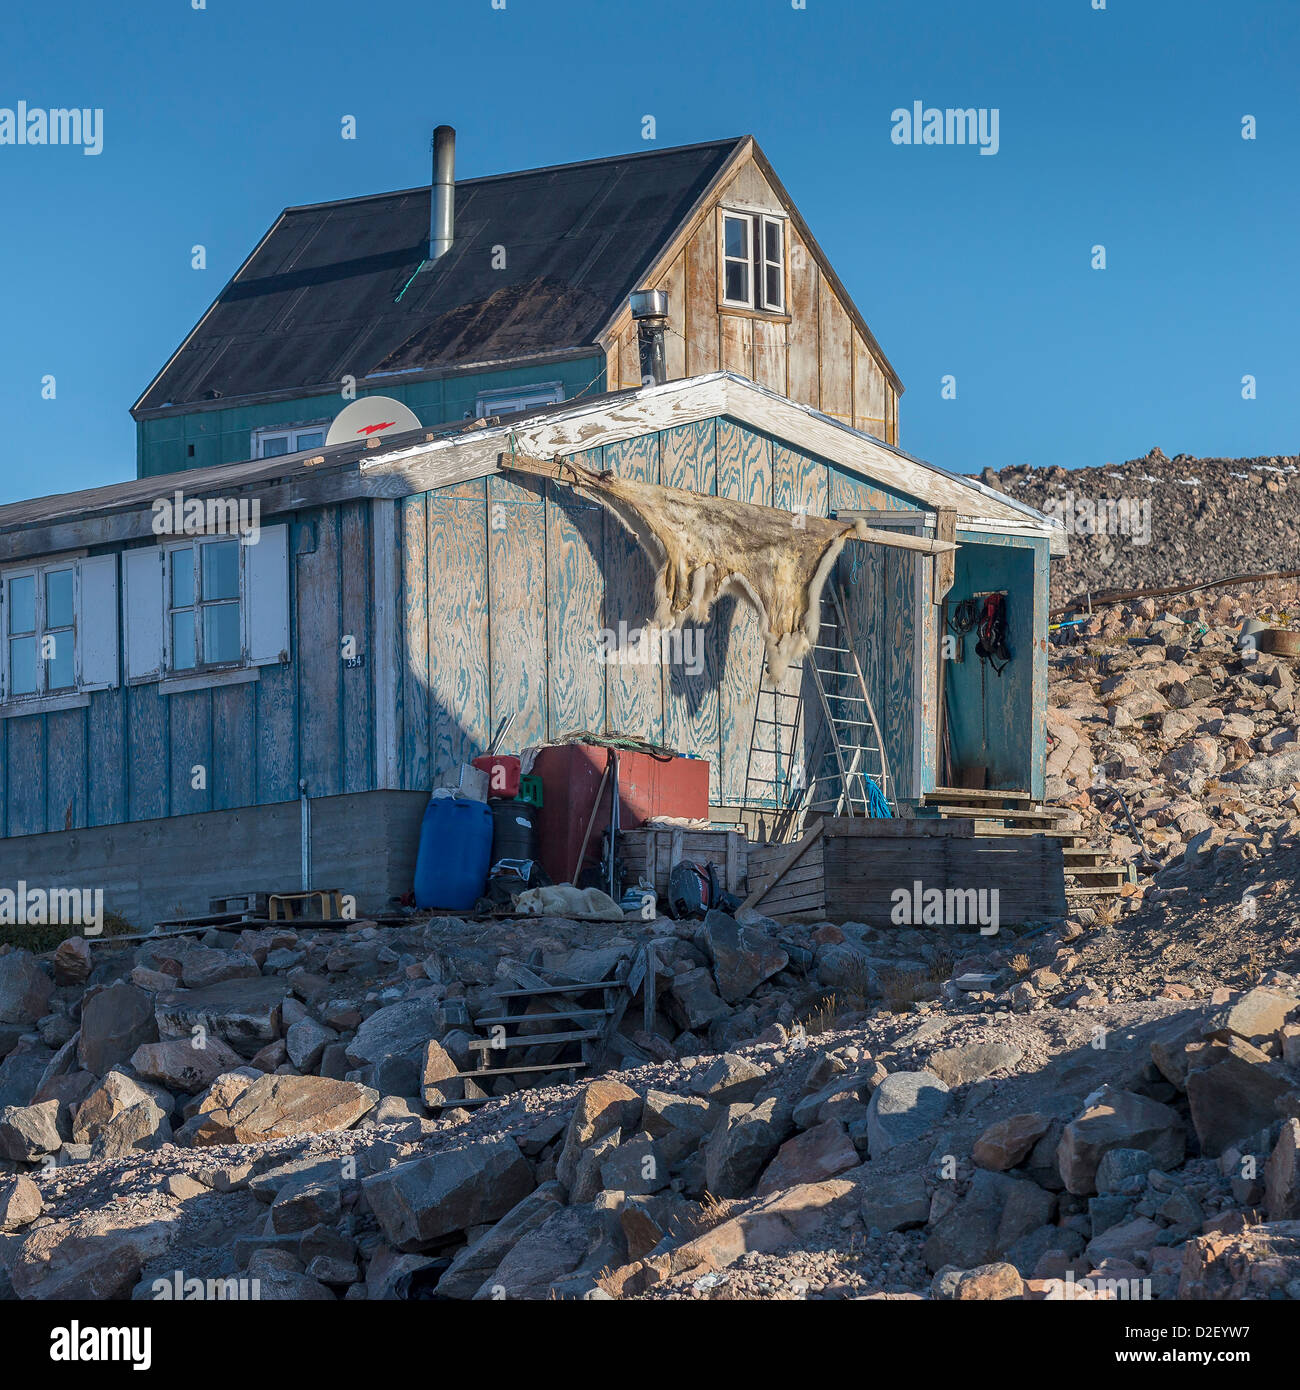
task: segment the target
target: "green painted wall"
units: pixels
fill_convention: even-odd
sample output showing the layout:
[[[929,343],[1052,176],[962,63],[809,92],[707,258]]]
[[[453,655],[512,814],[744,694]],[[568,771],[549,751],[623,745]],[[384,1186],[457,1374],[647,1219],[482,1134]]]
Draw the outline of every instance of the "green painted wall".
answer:
[[[251,457],[251,434],[255,429],[296,425],[329,420],[348,403],[336,394],[276,403],[233,407],[137,422],[137,477],[145,477],[242,461]],[[516,388],[561,381],[565,399],[604,391],[604,357],[595,353],[591,357],[526,367],[477,373],[363,390],[360,395],[386,395],[409,406],[425,426],[460,422],[473,410],[479,391]]]

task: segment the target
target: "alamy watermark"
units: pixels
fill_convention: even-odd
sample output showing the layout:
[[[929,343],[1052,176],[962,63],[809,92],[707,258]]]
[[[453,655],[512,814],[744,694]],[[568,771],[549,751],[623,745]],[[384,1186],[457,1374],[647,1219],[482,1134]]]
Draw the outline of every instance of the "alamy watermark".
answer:
[[[925,107],[922,101],[916,99],[911,108],[898,108],[891,112],[891,141],[896,145],[979,145],[980,155],[996,155],[1000,147],[1000,108],[943,108]]]
[[[1060,521],[1068,534],[1079,536],[1095,535],[1128,538],[1133,544],[1143,546],[1151,544],[1151,498],[1093,498],[1076,495],[1069,490],[1062,497],[1045,502],[1041,509],[1045,515]]]
[[[978,926],[982,935],[996,935],[1000,925],[999,911],[1000,889],[992,889],[924,887],[922,881],[916,879],[910,887],[898,887],[891,892],[891,922],[896,925],[959,926]]]
[[[245,544],[255,544],[260,536],[260,500],[243,497],[188,497],[178,488],[171,497],[158,497],[152,504],[152,531],[158,536],[238,535]]]
[[[79,927],[86,936],[101,934],[103,929],[103,889],[55,888],[29,887],[26,881],[19,880],[15,889],[0,887],[0,926],[54,925]]]
[[[604,628],[597,635],[598,658],[604,664],[641,666],[648,665],[679,666],[692,676],[700,676],[704,670],[704,631],[700,627],[661,629],[650,626],[631,629],[626,621],[620,620],[616,629]]]
[[[172,1270],[170,1277],[160,1277],[153,1280],[150,1286],[151,1298],[158,1301],[261,1301],[260,1279],[230,1276],[204,1279],[194,1276],[187,1278],[182,1270]]]
[[[103,151],[104,128],[102,108],[49,108],[29,107],[26,101],[19,100],[15,107],[0,107],[0,145],[55,146],[81,146],[84,155],[98,155]]]

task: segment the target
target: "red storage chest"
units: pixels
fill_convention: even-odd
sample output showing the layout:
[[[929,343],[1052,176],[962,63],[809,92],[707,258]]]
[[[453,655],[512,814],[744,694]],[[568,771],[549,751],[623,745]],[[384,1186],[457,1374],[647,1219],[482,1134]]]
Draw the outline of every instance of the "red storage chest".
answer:
[[[658,758],[646,753],[611,750],[602,745],[574,743],[542,749],[531,770],[543,780],[543,805],[538,814],[539,856],[547,873],[556,882],[573,882],[575,863],[608,759],[614,751],[618,760],[621,828],[630,830],[659,815],[703,820],[708,814],[709,762],[683,757]],[[587,848],[586,861],[592,864],[600,860],[603,833],[609,825],[611,796],[608,784],[602,794]]]

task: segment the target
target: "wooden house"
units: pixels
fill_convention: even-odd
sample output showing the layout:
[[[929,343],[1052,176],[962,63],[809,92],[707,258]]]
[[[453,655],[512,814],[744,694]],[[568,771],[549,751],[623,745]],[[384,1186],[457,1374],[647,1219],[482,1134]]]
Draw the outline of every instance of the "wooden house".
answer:
[[[642,625],[654,600],[652,565],[614,516],[564,485],[509,468],[511,456],[564,460],[708,497],[741,499],[794,516],[865,516],[881,528],[956,541],[952,558],[852,540],[836,571],[889,760],[895,805],[906,809],[937,783],[945,756],[938,710],[945,701],[949,767],[978,767],[986,785],[1043,794],[1049,557],[1060,528],[1017,501],[920,460],[834,416],[732,372],[719,371],[532,408],[493,424],[422,429],[399,437],[182,472],[0,507],[0,597],[5,624],[0,683],[0,881],[105,887],[107,904],[139,922],[199,910],[220,895],[297,886],[306,852],[315,885],[349,892],[367,912],[409,887],[420,819],[431,789],[483,747],[502,716],[515,715],[510,743],[524,747],[584,729],[635,735],[709,760],[711,801],[723,817],[765,802],[747,789],[764,657],[755,612],[745,601],[723,600],[701,632],[700,663],[627,664],[602,658],[601,633]],[[995,590],[1006,596],[1010,664],[995,677],[973,656],[942,663],[943,604]],[[158,532],[159,505],[180,490],[172,520],[197,503],[195,528]],[[258,525],[245,544],[220,523],[242,504]]]

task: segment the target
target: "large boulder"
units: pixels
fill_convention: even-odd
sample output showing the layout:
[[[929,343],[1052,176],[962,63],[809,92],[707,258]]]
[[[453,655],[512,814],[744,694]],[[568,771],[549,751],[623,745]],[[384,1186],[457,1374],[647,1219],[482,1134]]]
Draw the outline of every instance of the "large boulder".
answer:
[[[840,1119],[831,1118],[787,1140],[764,1171],[757,1189],[759,1196],[801,1184],[820,1182],[859,1166],[860,1158],[844,1123]]]
[[[524,1197],[483,1235],[459,1251],[439,1281],[436,1290],[440,1297],[452,1299],[470,1299],[484,1283],[489,1281],[501,1263],[520,1240],[547,1222],[564,1204],[564,1190],[558,1182],[552,1181],[543,1184]]]
[[[37,1097],[37,1092],[55,1055],[44,1045],[31,1040],[25,1040],[18,1043],[0,1065],[0,1106],[21,1106],[31,1104]]]
[[[596,1140],[612,1132],[632,1133],[639,1125],[642,1103],[637,1093],[621,1083],[602,1079],[589,1082],[580,1094],[566,1130],[557,1165],[556,1177],[567,1186],[572,1186],[583,1151]]]
[[[867,1129],[869,1152],[872,1158],[878,1158],[896,1146],[923,1137],[943,1118],[948,1106],[949,1087],[930,1071],[896,1072],[884,1078],[873,1092],[868,1106]]]
[[[469,1229],[500,1220],[535,1187],[532,1167],[511,1138],[468,1143],[399,1165],[364,1179],[363,1195],[390,1244],[399,1251],[412,1252]]]
[[[86,938],[78,936],[69,938],[60,943],[54,954],[53,963],[54,981],[56,985],[73,986],[84,984],[92,969],[92,960],[89,942]]]
[[[196,1039],[175,1038],[153,1043],[144,1043],[130,1057],[131,1068],[140,1076],[158,1083],[173,1091],[195,1094],[202,1093],[219,1075],[241,1065],[241,1058],[220,1037],[212,1036],[203,1040],[203,1047],[194,1046]]]
[[[257,1143],[273,1139],[348,1129],[373,1109],[379,1099],[378,1092],[360,1084],[323,1077],[270,1074],[261,1076],[246,1087],[227,1108],[217,1108],[206,1113],[190,1140],[196,1146],[235,1143]]]
[[[1057,1159],[1061,1178],[1067,1191],[1078,1196],[1095,1193],[1097,1168],[1105,1152],[1116,1148],[1148,1150],[1160,1169],[1177,1168],[1184,1160],[1186,1137],[1182,1122],[1176,1112],[1164,1105],[1136,1093],[1104,1087],[1090,1106],[1064,1129],[1057,1151]]]
[[[32,1024],[46,1014],[54,983],[31,953],[20,949],[9,949],[0,954],[0,1022],[15,1024]]]
[[[1277,1118],[1276,1102],[1297,1086],[1293,1074],[1281,1063],[1234,1035],[1227,1042],[1207,1045],[1192,1058],[1186,1082],[1187,1102],[1203,1155],[1216,1158],[1229,1147],[1271,1125]]]
[[[723,1104],[738,1104],[754,1100],[766,1083],[768,1072],[737,1053],[724,1053],[693,1074],[687,1088],[692,1095]]]
[[[1024,1161],[1051,1125],[1051,1117],[1037,1112],[1012,1115],[995,1123],[983,1132],[972,1148],[972,1159],[978,1166],[993,1171],[1005,1171],[1016,1167]]]
[[[43,1210],[43,1202],[40,1191],[32,1179],[24,1175],[12,1177],[0,1177],[0,1234],[12,1233],[30,1224],[40,1216]]]
[[[923,1256],[931,1272],[950,1264],[962,1269],[995,1262],[1018,1240],[1047,1223],[1055,1212],[1056,1198],[1030,1181],[980,1169],[975,1172],[966,1194],[933,1226],[923,1248]]]
[[[417,998],[400,1001],[383,1007],[365,1019],[347,1046],[347,1056],[356,1066],[373,1065],[388,1057],[415,1056],[429,1039],[440,1037],[449,1027],[446,1015],[433,998]]]
[[[706,1031],[711,1022],[729,1017],[731,1009],[718,994],[709,970],[702,966],[674,976],[664,995],[664,1008],[672,1020],[683,1030],[694,1032]]]
[[[706,915],[697,940],[711,960],[718,992],[723,1000],[734,1004],[747,997],[765,980],[785,968],[789,960],[787,953],[758,932],[741,926],[729,914],[712,908]]]
[[[789,1111],[774,1097],[760,1104],[741,1110],[715,1131],[709,1140],[706,1153],[706,1179],[708,1192],[716,1198],[739,1198],[752,1192],[762,1171],[775,1156],[791,1129]]]
[[[478,1300],[543,1300],[563,1294],[563,1285],[585,1266],[593,1249],[601,1244],[606,1228],[601,1215],[590,1206],[557,1207],[544,1222],[522,1235],[473,1296]]]
[[[315,1070],[326,1046],[337,1040],[339,1035],[335,1030],[311,1017],[305,1017],[292,1024],[287,1030],[285,1038],[286,1051],[290,1062],[300,1073]]]
[[[703,1098],[678,1096],[671,1093],[654,1090],[647,1092],[640,1122],[645,1131],[660,1141],[660,1148],[669,1164],[676,1163],[693,1151],[717,1126],[724,1112],[723,1107]]]
[[[464,1079],[457,1079],[462,1069],[449,1051],[436,1039],[429,1039],[424,1045],[420,1070],[420,1094],[425,1105],[433,1110],[464,1097]]]
[[[233,979],[198,990],[178,991],[160,996],[155,1005],[158,1036],[164,1039],[194,1037],[196,1029],[222,1039],[243,1058],[250,1058],[281,1035],[282,1005],[289,986],[274,976],[255,979]]]
[[[78,1057],[81,1067],[101,1077],[117,1064],[128,1061],[137,1048],[158,1038],[153,996],[130,984],[117,984],[95,993],[82,1007]]]
[[[918,1172],[907,1172],[888,1178],[874,1178],[868,1164],[864,1171],[866,1178],[861,1207],[861,1219],[868,1232],[875,1228],[884,1233],[924,1226],[929,1218],[931,1200],[923,1175]]]
[[[1265,1211],[1269,1221],[1300,1221],[1300,1120],[1290,1116],[1283,1122],[1279,1139],[1265,1167]]]
[[[192,946],[181,958],[181,979],[184,986],[190,989],[203,989],[229,980],[259,978],[262,971],[253,957],[243,952],[198,946]]]
[[[72,1140],[79,1144],[93,1144],[103,1130],[123,1113],[137,1106],[148,1104],[166,1113],[171,1113],[171,1098],[165,1089],[129,1075],[121,1070],[110,1070],[77,1107],[72,1127]]]
[[[1024,1057],[1023,1049],[1016,1045],[1003,1042],[978,1042],[938,1050],[926,1059],[926,1067],[951,1088],[983,1079],[998,1071],[1015,1067]]]
[[[1234,1036],[1258,1046],[1280,1031],[1297,1004],[1295,997],[1280,990],[1262,986],[1247,991],[1229,1005],[1215,1012],[1206,1025],[1205,1034],[1223,1039]]]
[[[58,1128],[59,1104],[58,1100],[50,1100],[33,1106],[0,1108],[0,1158],[15,1162],[36,1162],[44,1155],[58,1152],[63,1141]]]

